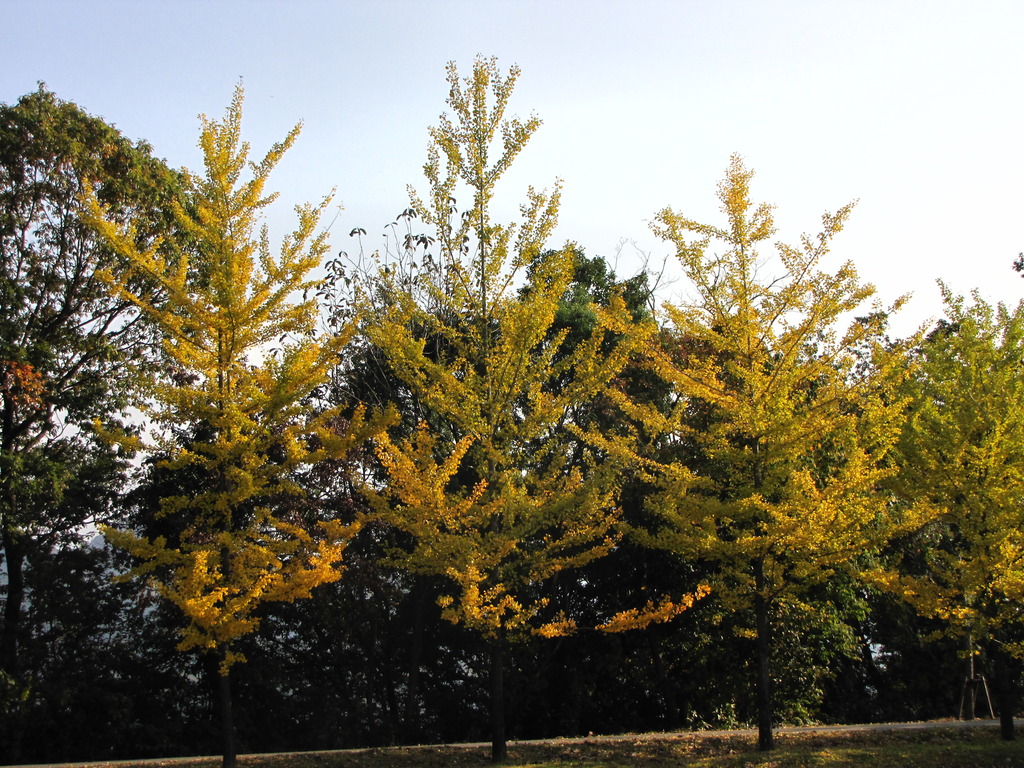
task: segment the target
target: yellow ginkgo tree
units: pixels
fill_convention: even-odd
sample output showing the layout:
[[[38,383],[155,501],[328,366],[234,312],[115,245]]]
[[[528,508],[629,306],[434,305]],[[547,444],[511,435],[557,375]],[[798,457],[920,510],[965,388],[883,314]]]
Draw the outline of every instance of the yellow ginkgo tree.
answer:
[[[235,641],[258,628],[258,609],[263,603],[307,597],[314,586],[340,578],[343,549],[361,525],[359,521],[326,521],[312,525],[285,513],[287,497],[298,493],[295,471],[324,458],[341,456],[377,429],[358,409],[342,433],[329,428],[337,413],[310,414],[305,400],[324,381],[351,332],[324,339],[316,337],[317,303],[303,295],[312,287],[309,276],[328,248],[326,234],[315,230],[328,203],[298,206],[296,231],[283,239],[279,255],[272,254],[265,226],[257,232],[263,209],[276,197],[265,192],[266,178],[299,134],[298,125],[259,162],[249,162],[249,146],[240,137],[243,92],[240,86],[222,121],[203,119],[200,141],[206,172],[200,177],[189,176],[190,198],[172,211],[187,247],[168,255],[156,245],[140,251],[132,234],[109,221],[95,197],[88,202],[92,224],[128,265],[123,273],[104,275],[113,290],[136,305],[159,330],[166,374],[153,382],[144,409],[152,421],[153,443],[148,446],[166,472],[185,478],[182,491],[161,497],[157,517],[173,522],[174,535],[148,537],[139,531],[104,529],[106,537],[140,561],[131,575],[148,575],[160,594],[180,609],[185,620],[179,649],[213,653],[219,661],[225,739],[224,766],[235,763],[229,677],[230,666],[243,660]],[[146,294],[129,287],[140,283],[152,287]]]
[[[884,344],[884,311],[875,310],[842,326],[872,295],[873,287],[860,283],[850,262],[831,273],[819,270],[832,240],[841,231],[852,207],[824,216],[822,232],[793,246],[776,243],[774,255],[760,252],[775,233],[771,206],[751,202],[749,190],[751,173],[735,155],[717,191],[726,221],[721,226],[705,225],[667,208],[658,214],[654,230],[673,247],[688,283],[689,300],[665,304],[668,343],[648,363],[675,391],[678,405],[668,413],[619,401],[638,423],[678,447],[673,460],[650,460],[648,480],[658,489],[647,501],[651,527],[636,533],[642,542],[708,568],[712,592],[729,609],[754,611],[759,747],[772,749],[771,659],[773,620],[782,601],[797,599],[808,586],[822,581],[892,533],[886,502],[877,485],[891,473],[885,461],[899,432],[904,408],[893,392],[905,369],[906,346]]]
[[[991,306],[975,294],[971,303],[942,286],[947,315],[921,345],[918,374],[906,385],[913,399],[911,416],[900,438],[900,474],[896,486],[906,498],[930,506],[936,518],[922,534],[919,557],[906,557],[900,576],[880,575],[886,586],[909,601],[921,614],[945,621],[950,634],[971,637],[989,652],[999,669],[995,680],[1004,739],[1013,739],[1016,702],[1008,679],[1009,655],[1024,656],[1021,630],[1024,625],[1024,365],[1024,302],[1012,309],[1004,305]]]
[[[430,193],[425,200],[413,194],[412,212],[432,230],[422,238],[425,268],[414,274],[389,270],[366,300],[382,299],[365,312],[364,331],[417,406],[418,423],[375,439],[383,477],[364,489],[377,511],[410,542],[396,557],[402,568],[443,577],[449,586],[441,600],[444,617],[479,633],[491,642],[493,759],[506,757],[502,705],[502,663],[504,643],[532,633],[551,637],[574,629],[569,618],[552,613],[539,587],[555,574],[598,558],[615,545],[617,471],[606,452],[594,448],[575,426],[574,412],[603,397],[628,360],[651,338],[652,325],[634,321],[621,299],[613,298],[607,307],[596,307],[596,329],[576,345],[565,343],[567,330],[556,327],[556,311],[573,278],[573,248],[546,250],[545,243],[555,225],[560,192],[529,191],[517,225],[497,224],[491,216],[495,185],[540,123],[535,117],[524,122],[503,116],[519,70],[502,75],[493,59],[477,59],[469,76],[461,79],[454,65],[448,67],[450,113],[431,132],[432,142],[425,170]],[[463,214],[454,210],[455,199],[467,189],[471,200]]]

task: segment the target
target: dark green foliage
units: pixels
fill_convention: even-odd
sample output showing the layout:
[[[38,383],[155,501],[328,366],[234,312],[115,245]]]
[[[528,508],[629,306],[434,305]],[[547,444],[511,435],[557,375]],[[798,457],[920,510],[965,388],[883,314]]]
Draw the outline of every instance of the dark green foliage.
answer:
[[[25,640],[21,616],[27,588],[24,573],[30,553],[45,556],[56,540],[101,517],[94,503],[60,504],[75,487],[98,500],[107,487],[98,475],[83,483],[83,453],[102,463],[105,449],[89,443],[93,418],[115,419],[127,405],[148,354],[149,332],[125,303],[112,299],[97,273],[104,268],[116,268],[117,262],[82,219],[80,197],[90,184],[115,216],[138,218],[142,223],[134,235],[145,242],[167,231],[167,222],[149,212],[179,194],[178,177],[152,156],[147,145],[130,143],[115,128],[41,87],[12,105],[0,105],[0,532],[5,568],[4,612],[0,635],[0,668],[19,681],[19,648]]]

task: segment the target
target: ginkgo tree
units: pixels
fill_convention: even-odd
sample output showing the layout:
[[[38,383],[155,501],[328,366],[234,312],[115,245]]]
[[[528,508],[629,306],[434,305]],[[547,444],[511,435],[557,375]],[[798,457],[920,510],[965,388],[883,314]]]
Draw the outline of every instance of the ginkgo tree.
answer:
[[[491,207],[496,185],[540,123],[504,117],[519,70],[514,67],[502,75],[494,59],[477,59],[469,76],[461,79],[454,64],[448,66],[450,113],[433,129],[425,171],[430,195],[412,195],[412,211],[432,232],[419,238],[426,267],[414,273],[389,270],[366,300],[364,331],[418,405],[418,424],[374,439],[383,479],[364,488],[376,511],[411,542],[395,559],[405,569],[444,577],[450,585],[441,599],[444,617],[481,634],[491,645],[493,760],[505,758],[502,674],[504,644],[530,634],[553,636],[573,630],[570,620],[551,611],[539,586],[555,574],[598,558],[615,545],[617,467],[573,426],[573,410],[603,396],[625,364],[652,337],[653,325],[635,322],[619,297],[596,309],[595,329],[574,346],[565,344],[567,329],[555,329],[555,313],[573,278],[573,248],[544,250],[556,222],[560,193],[529,190],[517,224],[495,223]],[[459,193],[468,189],[472,201],[463,213],[454,210]],[[663,615],[683,606],[659,605]]]
[[[884,344],[884,312],[876,310],[841,327],[843,321],[873,295],[873,287],[860,283],[850,262],[831,274],[819,268],[850,213],[851,205],[823,217],[821,234],[803,237],[798,247],[777,242],[774,259],[758,250],[776,234],[771,206],[750,201],[751,173],[735,155],[717,191],[726,220],[722,226],[705,225],[667,208],[657,215],[654,230],[674,248],[690,290],[690,302],[664,305],[668,342],[647,362],[675,391],[678,404],[667,412],[641,407],[619,396],[621,406],[653,436],[688,448],[671,459],[646,456],[647,478],[657,490],[648,498],[649,529],[635,531],[640,541],[709,567],[712,593],[731,610],[754,610],[759,746],[765,750],[773,747],[770,665],[773,621],[783,600],[797,600],[805,588],[824,579],[892,532],[886,521],[886,500],[876,489],[891,471],[885,463],[901,424],[904,404],[892,394],[906,367],[906,346]]]
[[[899,442],[900,474],[896,486],[904,497],[929,506],[935,515],[934,522],[923,532],[919,558],[907,557],[901,575],[881,574],[881,582],[911,603],[921,614],[946,621],[951,634],[972,637],[987,649],[1001,668],[996,681],[1004,739],[1013,738],[1014,699],[1007,677],[1009,654],[1024,655],[1019,633],[1024,616],[1021,607],[1024,596],[1024,303],[1012,309],[1002,304],[993,307],[975,294],[971,303],[941,285],[947,315],[921,345],[918,373],[905,387],[914,399],[911,415]]]
[[[222,121],[203,118],[200,142],[206,168],[203,177],[188,176],[189,200],[172,211],[187,247],[167,254],[156,245],[140,251],[130,229],[118,228],[95,198],[89,201],[91,223],[127,264],[123,273],[105,272],[112,291],[136,304],[160,330],[166,375],[152,382],[146,407],[156,436],[149,448],[161,457],[164,471],[201,479],[197,485],[161,499],[158,516],[176,521],[176,535],[148,537],[137,531],[104,529],[106,537],[140,561],[132,575],[149,575],[158,591],[181,611],[185,620],[179,650],[215,653],[219,663],[225,740],[224,765],[235,764],[229,676],[231,665],[244,660],[235,643],[258,627],[258,609],[263,603],[307,597],[314,586],[340,578],[342,554],[361,521],[327,520],[314,525],[276,512],[282,499],[299,492],[294,472],[323,458],[342,456],[376,429],[378,423],[356,409],[343,433],[330,428],[335,412],[310,415],[305,399],[324,380],[352,332],[317,338],[317,301],[306,296],[313,286],[309,276],[328,248],[326,233],[315,231],[330,196],[317,205],[296,206],[298,225],[273,256],[266,229],[256,230],[263,211],[276,197],[264,191],[268,176],[300,132],[298,125],[259,162],[249,162],[249,144],[240,140],[243,92],[240,85]],[[132,289],[140,282],[152,287],[147,293]]]

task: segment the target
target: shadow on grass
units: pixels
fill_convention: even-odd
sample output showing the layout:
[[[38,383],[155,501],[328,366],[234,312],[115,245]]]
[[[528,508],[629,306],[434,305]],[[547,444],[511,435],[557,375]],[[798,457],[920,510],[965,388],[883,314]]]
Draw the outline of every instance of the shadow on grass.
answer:
[[[997,728],[980,727],[968,729],[940,729],[905,731],[861,731],[842,733],[779,733],[776,750],[770,753],[757,753],[754,737],[703,733],[667,736],[653,735],[509,744],[509,765],[525,768],[677,768],[991,768],[1024,768],[1024,740],[1000,742]],[[239,768],[481,768],[489,765],[489,746],[425,746],[239,757]],[[189,759],[90,764],[120,768],[208,768],[221,764],[218,758],[195,758]]]

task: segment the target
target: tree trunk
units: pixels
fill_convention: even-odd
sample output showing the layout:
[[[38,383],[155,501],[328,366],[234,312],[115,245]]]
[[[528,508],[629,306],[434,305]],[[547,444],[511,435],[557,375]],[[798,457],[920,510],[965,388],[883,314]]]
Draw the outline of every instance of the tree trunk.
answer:
[[[996,696],[1000,722],[1000,738],[1005,741],[1015,741],[1014,715],[1017,703],[1015,680],[1012,679],[1012,665],[1006,654],[1005,648],[998,644],[993,644],[993,660],[994,664]]]
[[[664,729],[671,731],[680,729],[683,723],[676,697],[675,686],[666,673],[664,663],[660,649],[653,637],[653,632],[647,631],[647,643],[654,670],[656,683],[658,687],[664,707],[663,718]]]
[[[977,692],[975,662],[972,636],[969,632],[965,639],[965,647],[967,654],[967,662],[965,672],[965,684],[962,695],[963,701],[964,719],[973,721],[976,717],[976,708]]]
[[[232,692],[230,681],[230,668],[227,663],[229,648],[228,643],[224,643],[219,646],[219,660],[221,667],[218,669],[223,751],[223,768],[235,768],[237,763],[235,729],[233,714]],[[229,582],[232,571],[231,553],[229,547],[225,546],[221,550],[221,569],[224,582]],[[222,476],[220,486],[230,488],[228,479]],[[226,529],[230,530],[231,521],[229,517]]]
[[[420,667],[423,642],[424,616],[427,591],[421,580],[417,580],[413,590],[413,612],[408,664],[408,676],[404,715],[403,743],[416,743],[420,740],[419,695]]]
[[[24,599],[24,547],[21,538],[5,526],[1,536],[7,573],[7,592],[2,625],[0,629],[0,670],[8,674],[16,687],[12,692],[16,695],[25,690],[25,683],[17,677],[19,664],[18,637],[20,633],[22,606]],[[0,758],[9,763],[22,763],[23,724],[27,708],[24,702],[20,703],[16,697],[0,726]]]
[[[398,660],[388,647],[384,647],[383,657],[380,661],[379,665],[382,682],[383,706],[383,722],[384,738],[386,746],[396,746],[396,721],[399,717],[398,700],[395,681],[397,675],[396,670]]]
[[[223,752],[223,759],[222,764],[223,768],[236,768],[237,761],[235,733],[233,715],[233,704],[229,669],[219,669],[217,673],[219,678],[219,691]],[[225,659],[226,649],[222,649],[221,656],[221,661]]]
[[[24,570],[25,548],[21,536],[6,526],[3,532],[3,543],[5,563],[7,574],[7,591],[4,609],[2,630],[0,628],[0,669],[14,677],[18,667],[18,637],[20,630],[24,597]]]
[[[503,763],[507,758],[507,746],[505,732],[505,715],[503,677],[504,665],[504,645],[502,639],[496,639],[491,646],[491,714],[492,744],[491,759],[493,763]]]
[[[758,732],[758,748],[762,751],[770,751],[774,748],[772,725],[772,696],[770,672],[771,632],[769,605],[768,599],[763,595],[764,587],[763,567],[759,562],[755,568],[755,583],[757,591],[755,595],[757,675],[756,691]]]

